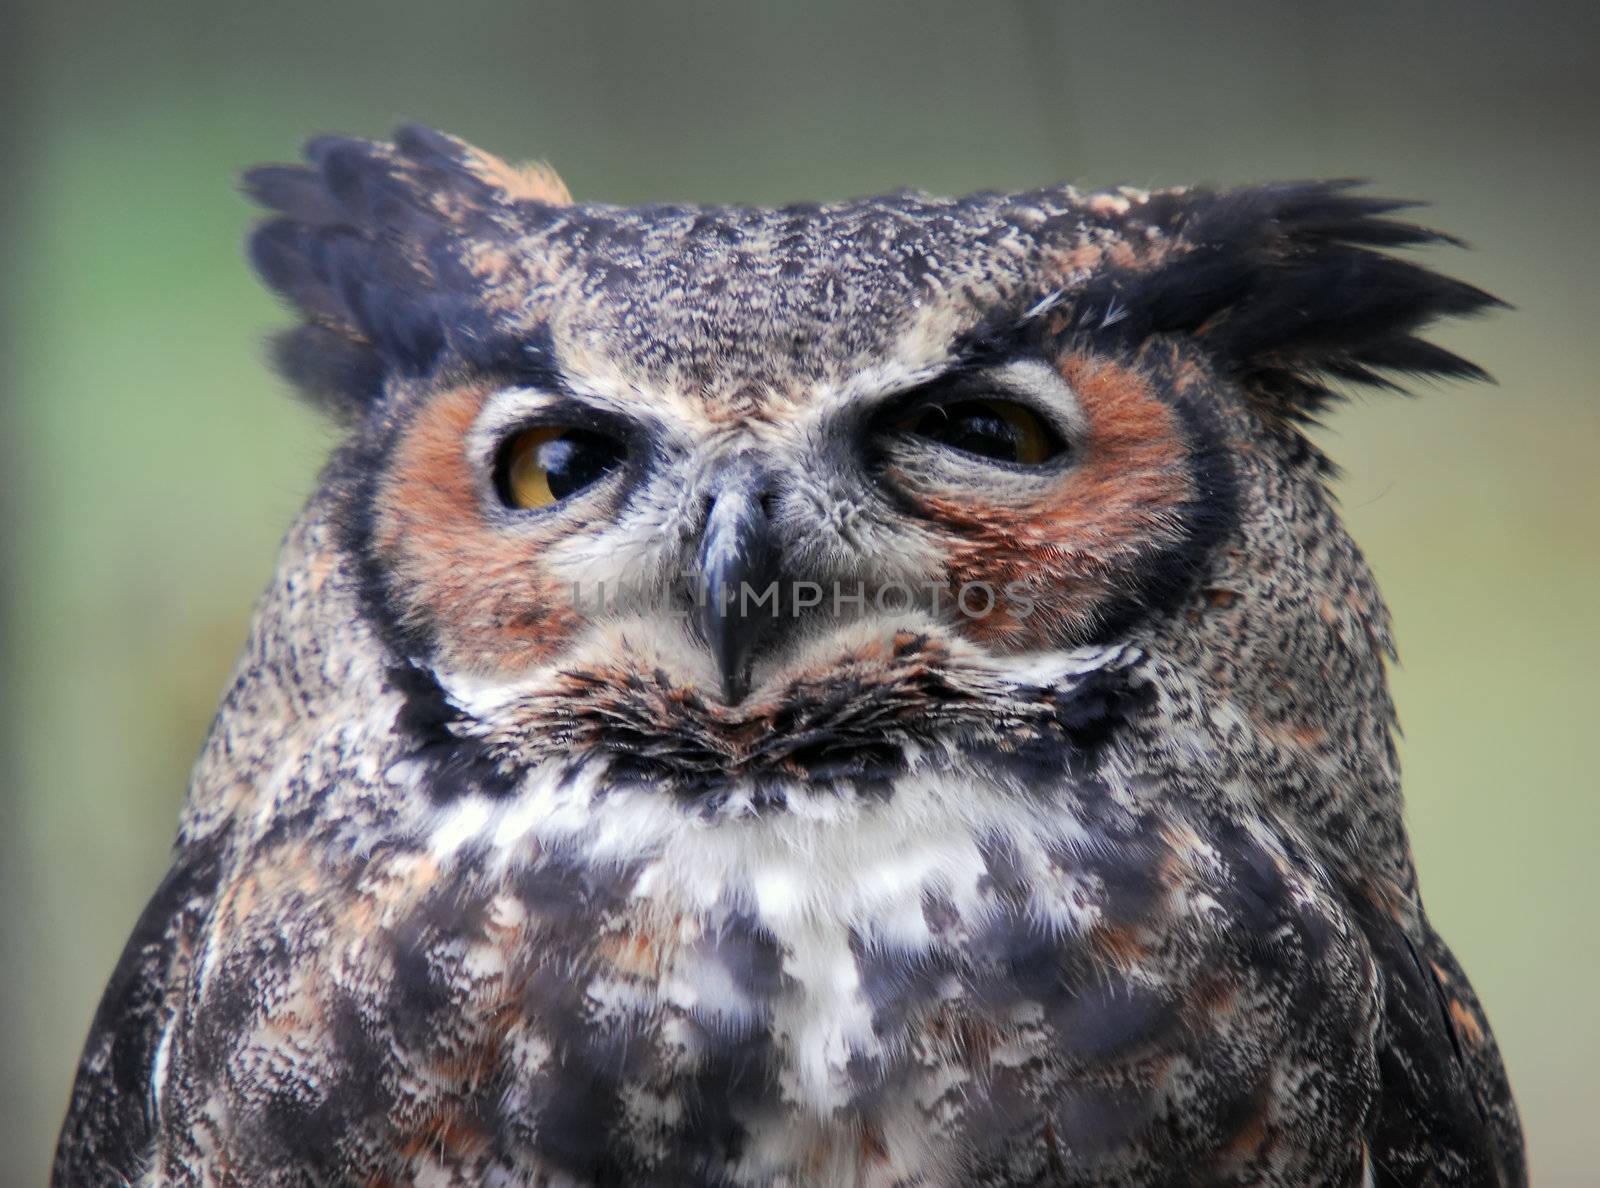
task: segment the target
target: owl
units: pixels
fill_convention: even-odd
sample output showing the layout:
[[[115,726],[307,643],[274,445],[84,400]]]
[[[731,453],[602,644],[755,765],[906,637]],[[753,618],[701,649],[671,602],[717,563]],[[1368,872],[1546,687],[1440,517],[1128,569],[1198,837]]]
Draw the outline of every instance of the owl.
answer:
[[[1463,973],[1425,916],[1401,812],[1385,605],[1326,488],[1333,467],[1305,435],[1342,386],[1482,373],[1419,335],[1436,318],[1484,311],[1494,299],[1396,252],[1447,240],[1347,182],[1086,193],[1063,187],[945,199],[918,193],[783,208],[580,205],[543,166],[514,166],[439,132],[407,126],[388,144],[333,136],[310,143],[306,164],[257,168],[245,185],[268,214],[249,240],[253,266],[298,317],[275,345],[280,370],[343,427],[342,440],[287,543],[191,780],[171,868],[137,924],[92,1025],[54,1163],[56,1185],[1003,1188],[1024,1185],[1500,1185],[1526,1182],[1518,1117],[1491,1031]]]

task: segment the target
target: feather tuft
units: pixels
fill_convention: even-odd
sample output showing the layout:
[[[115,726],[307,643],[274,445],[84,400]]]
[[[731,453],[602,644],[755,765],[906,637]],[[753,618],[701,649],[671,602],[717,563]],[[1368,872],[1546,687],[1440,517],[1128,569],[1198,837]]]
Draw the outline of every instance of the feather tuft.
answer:
[[[539,211],[571,202],[563,184],[543,165],[515,167],[444,134],[411,125],[399,130],[392,145],[335,135],[318,137],[305,146],[306,165],[266,165],[247,171],[242,180],[243,193],[271,214],[249,236],[248,257],[265,285],[300,313],[304,323],[276,337],[271,354],[280,372],[310,398],[343,419],[354,419],[380,398],[386,376],[421,374],[434,367],[453,336],[488,338],[481,283],[466,264],[474,247],[506,240]]]
[[[1488,378],[1481,368],[1418,336],[1438,319],[1479,314],[1506,304],[1480,289],[1392,253],[1399,249],[1464,244],[1452,236],[1391,216],[1418,206],[1415,202],[1351,193],[1358,182],[1342,180],[1267,185],[1227,191],[1185,191],[1162,205],[1164,241],[1172,246],[1151,262],[1109,269],[1090,281],[1079,298],[1082,309],[1127,309],[1131,314],[1111,330],[1123,341],[1176,332],[1194,336],[1273,413],[1291,419],[1310,419],[1338,395],[1329,384],[1340,381],[1398,390],[1400,377]]]

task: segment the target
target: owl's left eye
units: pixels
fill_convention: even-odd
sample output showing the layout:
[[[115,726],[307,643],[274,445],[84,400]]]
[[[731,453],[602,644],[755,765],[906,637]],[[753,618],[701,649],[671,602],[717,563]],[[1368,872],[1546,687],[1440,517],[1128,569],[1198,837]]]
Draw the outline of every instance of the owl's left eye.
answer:
[[[527,428],[511,436],[500,449],[495,481],[501,498],[508,506],[523,510],[535,510],[552,505],[589,487],[620,465],[626,453],[621,443],[601,433],[570,426],[548,425]]]
[[[1021,466],[1042,466],[1065,452],[1066,446],[1044,418],[1025,405],[1001,399],[972,399],[928,406],[901,420],[896,427],[901,432],[990,460]]]

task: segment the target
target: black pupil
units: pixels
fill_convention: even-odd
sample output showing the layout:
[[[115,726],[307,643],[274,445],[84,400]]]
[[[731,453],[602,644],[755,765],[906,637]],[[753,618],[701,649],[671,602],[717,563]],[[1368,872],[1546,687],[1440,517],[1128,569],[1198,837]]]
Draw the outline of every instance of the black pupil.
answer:
[[[929,410],[917,426],[916,433],[943,445],[995,460],[1010,462],[1018,462],[1020,444],[1016,430],[988,406],[975,402],[963,402]]]
[[[604,436],[588,431],[574,429],[537,447],[536,460],[546,474],[552,495],[557,499],[562,499],[594,483],[617,465],[621,459],[621,452],[617,444]]]

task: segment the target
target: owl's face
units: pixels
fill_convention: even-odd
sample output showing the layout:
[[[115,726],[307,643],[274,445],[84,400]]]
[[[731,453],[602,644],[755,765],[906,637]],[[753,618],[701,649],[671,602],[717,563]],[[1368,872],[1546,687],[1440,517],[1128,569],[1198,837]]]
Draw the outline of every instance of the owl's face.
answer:
[[[366,609],[401,661],[427,673],[504,758],[519,763],[576,752],[659,756],[653,773],[693,788],[743,775],[870,780],[931,742],[1035,721],[1060,660],[1081,649],[1168,641],[1226,599],[1206,585],[1228,566],[1271,568],[1302,544],[1246,529],[1269,484],[1316,484],[1322,466],[1294,426],[1328,396],[1319,374],[1372,380],[1374,367],[1459,372],[1468,366],[1410,335],[1428,317],[1479,307],[1484,295],[1370,249],[1426,240],[1431,233],[1379,217],[1395,206],[1315,184],[1237,192],[1079,195],[1068,188],[950,200],[912,196],[775,210],[575,207],[547,173],[513,169],[450,138],[408,129],[393,147],[338,140],[312,146],[313,169],[266,169],[251,176],[255,195],[287,216],[264,225],[253,245],[262,274],[310,315],[282,347],[287,371],[354,421],[352,444],[338,462],[351,548],[367,573]]]
[[[1083,644],[1135,608],[1126,605],[1201,537],[1201,513],[1224,494],[1214,478],[1216,450],[1152,377],[1092,352],[1029,352],[976,361],[932,349],[838,377],[755,376],[744,400],[676,387],[595,357],[537,377],[476,376],[423,392],[392,438],[370,492],[372,557],[384,577],[385,607],[441,668],[484,681],[515,682],[581,668],[621,682],[658,673],[738,719],[795,679],[822,680],[869,645],[909,630],[994,656]]]

